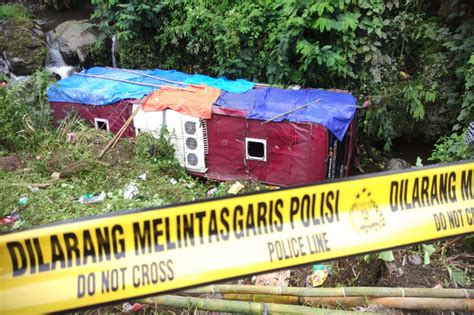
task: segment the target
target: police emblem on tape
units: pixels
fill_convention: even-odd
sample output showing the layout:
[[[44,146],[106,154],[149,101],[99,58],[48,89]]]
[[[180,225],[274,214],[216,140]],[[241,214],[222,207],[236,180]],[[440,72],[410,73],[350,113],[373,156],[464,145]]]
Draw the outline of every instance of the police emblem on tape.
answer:
[[[357,232],[361,232],[366,233],[374,231],[378,231],[384,228],[386,224],[384,215],[378,205],[373,199],[370,192],[364,187],[361,192],[356,195],[356,200],[351,207],[349,213],[349,218],[351,225]]]

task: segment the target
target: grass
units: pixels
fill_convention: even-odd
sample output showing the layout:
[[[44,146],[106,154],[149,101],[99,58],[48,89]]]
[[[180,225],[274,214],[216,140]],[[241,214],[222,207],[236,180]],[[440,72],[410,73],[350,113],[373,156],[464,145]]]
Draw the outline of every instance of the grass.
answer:
[[[91,128],[85,123],[71,117],[64,121],[58,130],[53,131],[34,153],[17,153],[24,160],[24,166],[13,172],[0,171],[0,214],[7,214],[17,208],[21,220],[10,226],[0,226],[0,233],[42,225],[65,220],[125,210],[157,206],[208,198],[207,193],[211,188],[216,188],[213,197],[226,195],[233,182],[219,183],[188,176],[174,158],[173,148],[164,134],[159,140],[145,134],[134,139],[121,140],[116,148],[106,154],[103,159],[98,160],[97,155],[111,138],[112,134]],[[106,196],[104,201],[93,204],[80,204],[77,199],[84,194],[94,194],[105,192]],[[136,185],[139,192],[137,198],[131,200],[123,198],[123,192],[130,183]],[[259,190],[265,186],[260,184],[247,182],[243,191]],[[52,183],[45,189],[31,191],[27,184]],[[24,195],[28,195],[28,203],[23,209],[19,208],[18,201]],[[66,143],[67,133],[73,133],[77,136],[75,143]],[[53,172],[61,172],[60,180],[54,180],[50,177]],[[150,156],[148,150],[152,146],[156,147],[157,156]],[[141,174],[146,174],[146,181],[139,178]],[[20,187],[14,184],[26,185]]]
[[[19,4],[7,4],[3,5],[0,5],[0,20],[13,20],[22,22],[29,21],[31,20],[32,16],[31,12],[26,8],[23,6]]]

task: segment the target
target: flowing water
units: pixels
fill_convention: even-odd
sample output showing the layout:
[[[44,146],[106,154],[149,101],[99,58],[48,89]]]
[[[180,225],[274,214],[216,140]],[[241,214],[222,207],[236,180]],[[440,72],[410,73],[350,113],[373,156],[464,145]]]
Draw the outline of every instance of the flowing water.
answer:
[[[117,51],[117,46],[116,35],[114,34],[111,39],[112,41],[111,51],[112,61],[112,65],[115,69],[116,68],[118,67],[117,63],[116,56],[118,49]]]
[[[60,76],[61,79],[67,78],[74,72],[75,68],[72,66],[66,64],[59,50],[59,44],[55,38],[52,32],[47,32],[45,35],[47,43],[48,51],[45,64],[45,69]]]

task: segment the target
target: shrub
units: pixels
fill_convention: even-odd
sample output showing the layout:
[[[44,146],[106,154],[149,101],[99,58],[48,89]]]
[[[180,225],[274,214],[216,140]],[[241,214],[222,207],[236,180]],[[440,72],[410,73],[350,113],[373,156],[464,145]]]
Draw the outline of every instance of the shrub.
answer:
[[[8,4],[4,5],[0,5],[0,20],[7,20],[24,21],[28,21],[32,18],[32,14],[31,13],[28,9],[23,6],[19,4]]]
[[[454,133],[449,136],[444,137],[439,140],[437,144],[435,144],[435,148],[430,156],[429,160],[441,162],[450,162],[462,160],[473,159],[474,157],[474,153],[468,151],[468,148],[466,140],[466,132],[465,130],[462,134]]]
[[[51,74],[43,71],[39,71],[33,74],[31,78],[23,82],[12,83],[6,88],[0,88],[0,136],[0,151],[5,152],[18,150],[35,148],[44,137],[48,130],[52,129],[51,122],[50,109],[46,97],[46,89],[52,79]]]

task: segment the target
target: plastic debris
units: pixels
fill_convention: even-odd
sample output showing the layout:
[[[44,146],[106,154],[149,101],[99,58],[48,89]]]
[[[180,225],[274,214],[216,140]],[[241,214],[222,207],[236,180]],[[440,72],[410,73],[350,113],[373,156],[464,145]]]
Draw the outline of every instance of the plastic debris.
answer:
[[[66,142],[69,143],[75,143],[77,138],[76,134],[74,133],[68,133],[66,138]]]
[[[97,203],[103,201],[106,197],[106,196],[105,192],[102,192],[98,194],[85,194],[79,198],[79,202],[84,204],[88,204]]]
[[[131,183],[126,187],[124,192],[123,193],[123,197],[130,200],[135,198],[138,194],[139,193],[138,188],[135,184]]]
[[[326,265],[316,264],[312,266],[312,272],[310,276],[309,277],[309,282],[313,288],[314,287],[320,286],[324,283],[331,271],[330,267]]]
[[[128,302],[124,302],[126,303],[123,303],[122,307],[122,311],[125,313],[129,313],[133,310],[133,306]]]
[[[135,302],[132,306],[129,302],[124,302],[122,306],[122,312],[126,313],[130,313],[132,312],[137,313],[143,306],[142,304],[136,303]]]
[[[8,225],[14,223],[20,219],[20,218],[19,214],[15,211],[14,211],[9,214],[0,218],[0,225]]]
[[[147,174],[145,173],[143,174],[138,176],[138,178],[144,181],[146,180],[147,176]]]
[[[168,181],[173,185],[176,185],[178,183],[176,179],[172,178]]]
[[[54,172],[51,174],[51,178],[54,180],[59,180],[61,175],[61,173],[59,172]]]
[[[25,195],[19,198],[19,206],[24,207],[27,205],[28,201],[28,196]]]
[[[210,197],[217,193],[218,192],[218,188],[215,187],[207,191],[207,196]]]
[[[228,191],[228,193],[233,194],[238,194],[244,187],[245,186],[238,181],[232,185]]]

